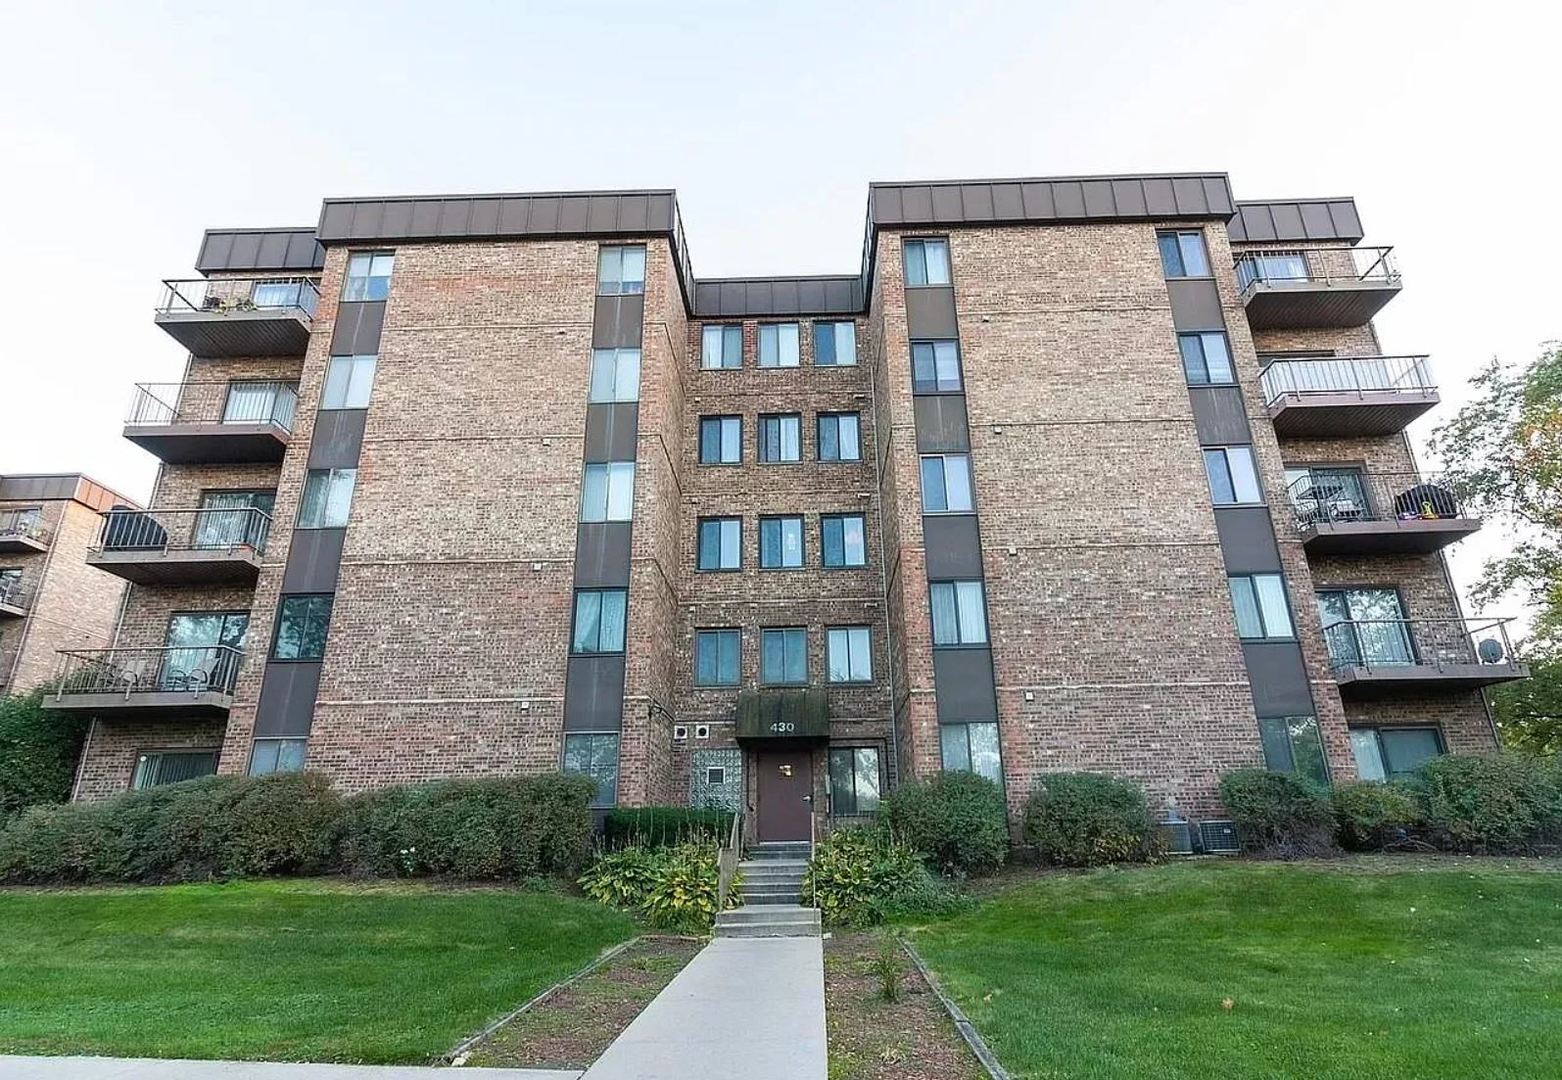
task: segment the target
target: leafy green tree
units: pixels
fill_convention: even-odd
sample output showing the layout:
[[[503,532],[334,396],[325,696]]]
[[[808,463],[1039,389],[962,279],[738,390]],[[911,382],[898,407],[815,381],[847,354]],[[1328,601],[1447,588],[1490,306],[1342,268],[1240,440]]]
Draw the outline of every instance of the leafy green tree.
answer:
[[[1446,482],[1459,494],[1467,511],[1507,530],[1512,546],[1508,554],[1488,560],[1472,591],[1472,599],[1482,605],[1512,591],[1524,596],[1537,612],[1524,650],[1534,676],[1530,680],[1502,685],[1492,696],[1499,727],[1508,744],[1541,753],[1562,752],[1562,344],[1550,343],[1536,360],[1521,369],[1494,360],[1471,381],[1477,396],[1434,431],[1430,447],[1444,465]]]
[[[69,798],[76,765],[88,724],[87,719],[46,711],[42,707],[43,690],[25,695],[0,696],[0,821],[34,804],[63,802]]]

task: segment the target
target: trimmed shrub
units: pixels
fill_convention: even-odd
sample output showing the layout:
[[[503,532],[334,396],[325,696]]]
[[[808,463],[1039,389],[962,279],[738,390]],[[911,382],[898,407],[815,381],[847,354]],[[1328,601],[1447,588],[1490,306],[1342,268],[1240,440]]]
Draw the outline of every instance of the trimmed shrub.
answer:
[[[1331,797],[1337,824],[1337,835],[1341,846],[1354,851],[1378,850],[1409,838],[1409,831],[1421,823],[1421,814],[1413,791],[1400,784],[1369,781],[1339,784],[1333,791]]]
[[[1326,793],[1290,774],[1256,769],[1241,769],[1225,774],[1219,784],[1220,796],[1235,825],[1244,850],[1273,857],[1291,858],[1325,853],[1333,849],[1334,818],[1332,805]]]
[[[42,707],[43,690],[24,695],[0,696],[0,823],[32,806],[65,802],[70,796],[76,765],[90,719],[83,717],[46,713]]]
[[[629,847],[669,847],[691,842],[707,842],[719,845],[727,840],[732,826],[733,812],[725,810],[669,806],[634,807],[608,810],[604,819],[604,844],[610,851]]]
[[[1109,863],[1142,860],[1154,855],[1156,834],[1146,795],[1138,785],[1110,776],[1086,773],[1048,773],[1027,801],[1024,813],[1024,836],[1048,862],[1069,866],[1094,866]]]
[[[882,814],[896,839],[936,865],[943,873],[978,873],[999,867],[1008,855],[1009,845],[1007,810],[1002,789],[992,781],[969,771],[948,771],[925,781],[907,781],[882,802]]]
[[[589,802],[596,787],[591,779],[576,775],[552,774],[537,777],[446,781],[366,792],[347,800],[342,847],[344,869],[374,876],[450,876],[473,880],[518,880],[538,876],[576,876],[590,854],[593,828]]]
[[[1461,850],[1521,851],[1556,838],[1562,827],[1562,797],[1558,791],[1552,766],[1538,758],[1517,754],[1451,755],[1431,759],[1419,768],[1411,781],[1427,823],[1437,840]]]

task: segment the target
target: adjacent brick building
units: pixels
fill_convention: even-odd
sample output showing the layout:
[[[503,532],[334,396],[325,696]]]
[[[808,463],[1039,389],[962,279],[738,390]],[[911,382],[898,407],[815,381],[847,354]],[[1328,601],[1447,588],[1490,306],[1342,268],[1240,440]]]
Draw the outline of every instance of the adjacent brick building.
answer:
[[[848,275],[696,280],[672,191],[327,200],[315,229],[209,231],[192,282],[169,282],[156,318],[191,354],[182,386],[142,388],[125,433],[164,461],[151,511],[110,518],[89,561],[134,582],[113,651],[79,664],[53,705],[96,717],[78,797],[202,773],[318,768],[347,790],[425,779],[575,769],[597,776],[602,804],[703,803],[746,807],[757,836],[793,839],[830,820],[866,813],[902,777],[968,767],[1000,779],[1016,806],[1046,771],[1098,769],[1141,780],[1165,815],[1218,816],[1217,776],[1261,761],[1328,780],[1400,772],[1435,752],[1496,745],[1480,687],[1523,675],[1499,623],[1463,619],[1440,549],[1476,528],[1449,491],[1416,472],[1404,426],[1438,400],[1426,357],[1381,357],[1370,317],[1401,288],[1387,249],[1368,248],[1351,200],[1237,203],[1223,174],[872,185],[862,266]]]

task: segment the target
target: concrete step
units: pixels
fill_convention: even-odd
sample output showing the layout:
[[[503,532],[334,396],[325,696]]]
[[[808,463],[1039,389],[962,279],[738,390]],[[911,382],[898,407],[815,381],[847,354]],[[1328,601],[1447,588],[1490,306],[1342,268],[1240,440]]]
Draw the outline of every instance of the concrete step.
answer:
[[[805,873],[809,865],[808,861],[767,859],[765,860],[745,860],[738,864],[745,874],[760,874],[781,875],[794,874],[800,876]]]
[[[805,842],[763,843],[750,846],[747,851],[751,859],[760,860],[807,861],[811,855],[811,844]]]
[[[785,880],[779,879],[745,879],[741,889],[744,895],[791,891],[794,892],[802,889],[802,879]]]
[[[815,908],[807,908],[797,905],[761,905],[722,912],[716,918],[715,937],[728,937],[820,936],[821,931],[819,910]]]
[[[798,890],[791,891],[759,894],[753,894],[745,892],[743,898],[745,905],[796,905],[801,903],[802,893]]]
[[[804,922],[819,923],[820,909],[793,904],[795,905],[770,905],[762,911],[756,908],[742,907],[723,911],[717,917],[717,925],[754,922]]]

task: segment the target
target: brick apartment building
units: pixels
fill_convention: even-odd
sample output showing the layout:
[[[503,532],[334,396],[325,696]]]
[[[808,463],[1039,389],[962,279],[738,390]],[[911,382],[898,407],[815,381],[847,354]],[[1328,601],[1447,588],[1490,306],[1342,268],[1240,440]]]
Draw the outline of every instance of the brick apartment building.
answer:
[[[54,675],[61,649],[101,649],[111,644],[125,590],[124,581],[86,566],[85,557],[100,528],[100,514],[116,507],[138,509],[140,505],[80,474],[0,475],[0,694],[29,692]]]
[[[861,268],[841,276],[697,280],[672,191],[326,200],[315,229],[208,231],[191,281],[169,281],[155,318],[190,354],[182,384],[138,387],[125,434],[164,462],[149,512],[107,514],[89,562],[133,583],[112,651],[70,654],[56,706],[95,716],[77,797],[208,772],[320,769],[347,790],[444,777],[578,769],[600,780],[599,802],[745,805],[761,838],[807,837],[811,823],[866,813],[898,778],[966,767],[1002,780],[1015,805],[1048,770],[1104,770],[1143,782],[1162,812],[1211,816],[1221,772],[1260,763],[1332,779],[1400,773],[1431,753],[1496,745],[1481,687],[1523,675],[1500,621],[1463,618],[1440,550],[1478,527],[1434,478],[1418,476],[1404,426],[1439,400],[1426,356],[1383,356],[1370,319],[1402,286],[1388,249],[1368,247],[1351,199],[1236,203],[1224,174],[871,185]]]

